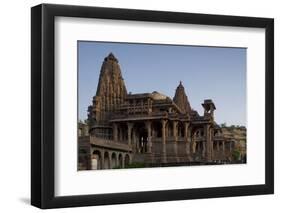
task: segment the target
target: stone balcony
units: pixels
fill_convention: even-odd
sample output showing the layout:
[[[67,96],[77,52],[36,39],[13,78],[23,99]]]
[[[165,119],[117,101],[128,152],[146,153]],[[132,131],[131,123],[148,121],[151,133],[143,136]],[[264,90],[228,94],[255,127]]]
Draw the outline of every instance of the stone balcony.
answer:
[[[84,137],[79,137],[79,143],[83,143],[87,142],[91,144],[99,147],[111,149],[116,150],[126,151],[130,152],[132,151],[132,147],[127,144],[113,141],[113,140],[106,139],[100,138],[93,136],[82,136]]]
[[[152,113],[145,112],[147,113],[133,114],[129,114],[131,115],[125,114],[121,114],[113,115],[111,118],[111,122],[118,121],[128,121],[141,120],[158,119],[163,118],[167,118],[167,113],[165,112],[150,112]]]

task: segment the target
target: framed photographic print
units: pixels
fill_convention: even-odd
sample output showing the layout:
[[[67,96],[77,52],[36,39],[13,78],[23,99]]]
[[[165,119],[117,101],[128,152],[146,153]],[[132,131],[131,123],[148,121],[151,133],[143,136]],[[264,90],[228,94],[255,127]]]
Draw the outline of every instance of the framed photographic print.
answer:
[[[266,194],[273,194],[274,188],[274,20],[269,18],[246,17],[155,11],[43,4],[31,8],[31,21],[32,57],[31,70],[32,81],[31,200],[32,205],[42,208],[51,208],[98,205],[161,201]]]

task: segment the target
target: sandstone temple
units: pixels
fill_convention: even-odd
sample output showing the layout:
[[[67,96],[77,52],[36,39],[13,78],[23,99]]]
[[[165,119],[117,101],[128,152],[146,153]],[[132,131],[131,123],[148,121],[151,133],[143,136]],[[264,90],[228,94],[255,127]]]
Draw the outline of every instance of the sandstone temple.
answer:
[[[117,58],[111,52],[103,61],[100,73],[96,94],[92,99],[92,103],[88,108],[88,119],[84,122],[78,122],[78,170],[105,169],[117,168],[144,167],[152,167],[186,165],[202,165],[232,163],[246,163],[246,127],[237,127],[229,128],[220,126],[215,122],[214,115],[216,108],[215,103],[210,99],[204,100],[202,104],[203,110],[203,114],[201,115],[191,107],[182,82],[176,87],[175,94],[173,98],[167,96],[156,91],[149,93],[140,93],[136,94],[128,93]]]

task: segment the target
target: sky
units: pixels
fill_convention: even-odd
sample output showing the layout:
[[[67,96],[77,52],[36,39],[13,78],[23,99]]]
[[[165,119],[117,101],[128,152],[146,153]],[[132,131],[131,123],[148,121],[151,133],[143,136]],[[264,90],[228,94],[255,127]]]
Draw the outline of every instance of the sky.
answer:
[[[168,45],[121,43],[82,41],[78,41],[78,102],[79,119],[84,121],[87,117],[87,109],[96,93],[100,70],[104,59],[111,51],[115,56],[119,62],[126,87],[128,92],[137,93],[143,93],[157,91],[173,98],[177,87],[181,80],[192,108],[202,115],[203,111],[202,102],[206,99],[212,99],[216,106],[215,119],[218,124],[226,123],[228,125],[242,125],[246,126],[246,57],[247,49],[243,48],[207,47],[199,46]]]

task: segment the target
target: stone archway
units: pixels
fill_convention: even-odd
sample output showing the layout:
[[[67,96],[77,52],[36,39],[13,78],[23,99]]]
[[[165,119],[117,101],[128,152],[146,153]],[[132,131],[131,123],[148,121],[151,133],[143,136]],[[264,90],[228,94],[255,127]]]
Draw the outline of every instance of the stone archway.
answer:
[[[173,135],[173,125],[172,121],[168,121],[166,125],[166,135],[167,139],[168,137],[172,137]]]
[[[121,168],[123,168],[123,158],[121,152],[118,157],[118,166]]]
[[[111,156],[111,168],[113,168],[117,167],[118,163],[117,165],[117,156],[115,152],[113,152]]]
[[[129,154],[126,154],[125,157],[125,167],[129,165],[130,163],[130,158]]]
[[[91,165],[91,169],[94,170],[102,169],[101,160],[101,152],[99,150],[95,150],[92,154]]]

